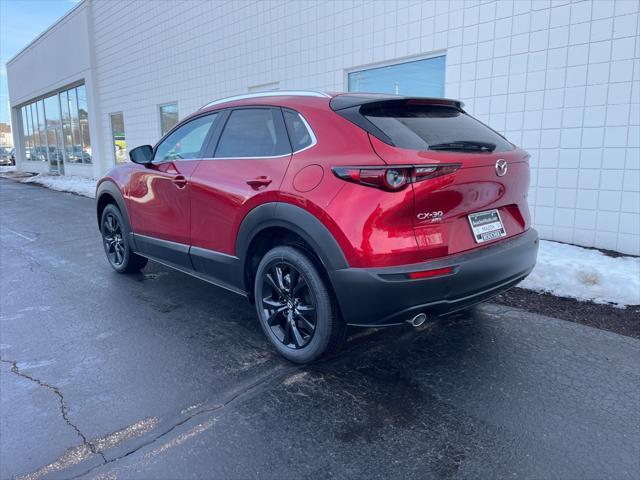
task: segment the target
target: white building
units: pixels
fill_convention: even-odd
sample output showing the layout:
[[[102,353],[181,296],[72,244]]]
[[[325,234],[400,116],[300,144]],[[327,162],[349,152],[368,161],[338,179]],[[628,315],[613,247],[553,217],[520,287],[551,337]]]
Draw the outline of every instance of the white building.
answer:
[[[465,101],[466,110],[531,152],[532,182],[529,197],[535,224],[543,238],[640,254],[640,60],[639,5],[638,0],[594,1],[528,0],[506,1],[281,1],[227,2],[117,1],[85,0],[7,63],[12,121],[19,169],[37,172],[50,172],[97,177],[125,158],[125,148],[157,141],[171,124],[213,99],[249,91],[269,89],[376,90],[404,94],[444,95]]]
[[[13,147],[13,137],[11,129],[11,125],[8,123],[0,122],[0,147]]]

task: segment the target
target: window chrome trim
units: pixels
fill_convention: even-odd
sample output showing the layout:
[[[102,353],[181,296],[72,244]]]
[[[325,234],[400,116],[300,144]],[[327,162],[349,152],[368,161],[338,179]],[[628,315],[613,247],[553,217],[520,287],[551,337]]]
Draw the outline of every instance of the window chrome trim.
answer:
[[[238,95],[215,100],[201,107],[199,110],[223,103],[240,100],[256,98],[260,98],[276,96],[303,96],[321,98],[331,98],[331,95],[324,92],[316,91],[292,90],[279,90],[275,91],[256,92]]]
[[[296,112],[299,117],[302,121],[310,136],[311,140],[311,144],[301,149],[292,152],[292,154],[300,153],[313,147],[317,144],[317,139],[312,129],[307,121],[304,117],[303,115],[298,112]]]
[[[213,157],[209,159],[211,160],[228,160],[255,159],[274,159],[288,157],[292,155],[291,151],[290,153],[280,155],[272,156],[249,156],[227,157]]]

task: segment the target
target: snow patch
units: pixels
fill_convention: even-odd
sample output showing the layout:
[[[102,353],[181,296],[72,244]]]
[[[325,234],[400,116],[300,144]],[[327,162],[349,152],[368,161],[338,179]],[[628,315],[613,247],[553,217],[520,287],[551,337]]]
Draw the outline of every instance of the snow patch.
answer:
[[[3,173],[16,171],[16,167],[14,166],[0,166],[0,173]]]
[[[605,304],[613,304],[621,309],[628,305],[640,305],[640,258],[630,257],[610,257],[597,250],[593,250],[571,245],[541,240],[536,267],[530,275],[518,287],[565,297]]]
[[[23,183],[35,183],[54,190],[64,192],[69,192],[91,198],[95,198],[95,194],[97,181],[94,179],[76,176],[63,176],[43,174],[39,174],[22,180]]]

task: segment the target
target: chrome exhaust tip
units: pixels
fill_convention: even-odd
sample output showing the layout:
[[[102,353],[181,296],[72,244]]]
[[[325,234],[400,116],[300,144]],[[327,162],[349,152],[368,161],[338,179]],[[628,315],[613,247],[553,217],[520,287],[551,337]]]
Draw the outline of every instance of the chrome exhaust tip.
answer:
[[[414,327],[418,327],[425,323],[427,317],[425,313],[419,313],[412,318],[406,321]]]

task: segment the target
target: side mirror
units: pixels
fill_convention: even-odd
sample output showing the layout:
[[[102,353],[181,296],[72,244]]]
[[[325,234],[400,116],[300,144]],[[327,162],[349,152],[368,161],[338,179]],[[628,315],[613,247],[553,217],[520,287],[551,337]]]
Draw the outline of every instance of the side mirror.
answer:
[[[131,161],[138,164],[147,165],[151,164],[153,159],[153,148],[149,145],[142,145],[131,150],[129,153]]]

